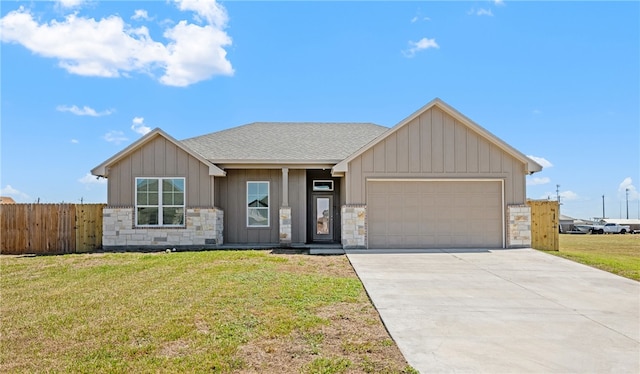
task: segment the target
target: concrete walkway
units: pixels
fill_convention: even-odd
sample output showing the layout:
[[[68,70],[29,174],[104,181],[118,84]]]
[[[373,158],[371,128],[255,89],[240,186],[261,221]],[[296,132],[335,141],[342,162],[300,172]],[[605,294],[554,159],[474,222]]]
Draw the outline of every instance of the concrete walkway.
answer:
[[[421,373],[446,372],[520,373],[640,373],[640,283],[530,249],[508,250],[433,250],[396,252],[392,251],[347,251],[347,255],[370,296],[391,335],[410,364]]]

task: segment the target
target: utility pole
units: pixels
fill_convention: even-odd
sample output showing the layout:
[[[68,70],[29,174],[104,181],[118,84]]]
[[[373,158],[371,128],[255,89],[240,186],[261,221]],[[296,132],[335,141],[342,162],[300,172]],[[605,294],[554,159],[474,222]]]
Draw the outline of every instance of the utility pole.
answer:
[[[605,195],[602,195],[602,219],[605,219],[606,218],[605,213]]]
[[[628,199],[629,195],[629,188],[627,188],[625,189],[626,197],[626,218],[629,219],[629,203]]]
[[[556,191],[557,197],[557,201],[560,206],[560,200],[559,189],[560,185],[558,184],[555,186],[557,187]]]

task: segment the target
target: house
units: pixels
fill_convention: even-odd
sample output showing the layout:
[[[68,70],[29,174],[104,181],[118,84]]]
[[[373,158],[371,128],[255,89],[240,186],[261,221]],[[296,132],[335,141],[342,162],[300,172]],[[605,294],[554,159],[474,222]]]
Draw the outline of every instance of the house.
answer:
[[[572,217],[561,214],[559,216],[559,229],[560,233],[568,232],[573,230],[575,226],[574,221],[575,223],[576,219]]]
[[[92,170],[93,175],[108,178],[108,202],[104,210],[103,245],[105,249],[188,247],[205,248],[287,246],[330,244],[342,248],[498,248],[530,246],[530,209],[526,206],[525,175],[540,171],[542,167],[441,100],[435,99],[391,128],[365,123],[255,123],[179,141],[160,129],[155,129]]]
[[[568,216],[561,214],[560,213],[559,218],[560,233],[565,233],[574,231],[578,228],[583,228],[586,232],[586,226],[591,226],[595,224],[595,222],[587,220],[578,219]]]
[[[10,197],[6,196],[0,196],[0,204],[14,204],[16,203],[14,199]]]

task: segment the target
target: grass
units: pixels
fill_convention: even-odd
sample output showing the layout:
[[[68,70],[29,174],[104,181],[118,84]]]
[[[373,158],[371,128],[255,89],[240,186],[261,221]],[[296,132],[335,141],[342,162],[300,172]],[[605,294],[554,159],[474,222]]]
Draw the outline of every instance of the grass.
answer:
[[[564,234],[560,236],[559,252],[549,251],[549,253],[591,266],[638,281],[640,281],[640,235],[572,235]]]
[[[0,372],[206,372],[223,373],[233,372],[326,373],[363,372],[414,373],[389,337],[357,277],[344,256],[326,256],[278,255],[263,251],[212,251],[144,254],[134,253],[95,254],[34,257],[1,256],[0,348]]]

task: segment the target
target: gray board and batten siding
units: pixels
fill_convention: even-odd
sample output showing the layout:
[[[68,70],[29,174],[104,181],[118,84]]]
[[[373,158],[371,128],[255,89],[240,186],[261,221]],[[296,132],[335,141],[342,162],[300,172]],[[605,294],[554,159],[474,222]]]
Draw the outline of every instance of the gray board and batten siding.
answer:
[[[282,193],[282,169],[228,169],[226,177],[216,179],[215,191],[216,197],[216,206],[222,209],[225,213],[224,218],[225,242],[229,244],[245,243],[279,243],[279,209],[282,205],[283,198]],[[289,169],[288,177],[289,181],[289,204],[292,209],[292,243],[304,243],[306,239],[306,171],[302,169]],[[248,181],[268,181],[270,194],[269,203],[269,227],[247,227],[247,207],[246,186]]]
[[[433,106],[349,162],[346,185],[348,189],[347,198],[349,204],[366,204],[366,193],[367,180],[373,178],[479,178],[483,179],[492,178],[504,180],[505,204],[524,204],[526,200],[525,183],[526,168],[525,164],[447,113]]]
[[[108,176],[108,205],[113,206],[135,206],[135,177],[184,177],[186,188],[186,207],[211,207],[215,205],[213,193],[214,177],[209,175],[209,167],[196,158],[180,148],[175,144],[162,136],[156,136],[133,151],[126,157],[121,158],[118,162],[109,165]]]

